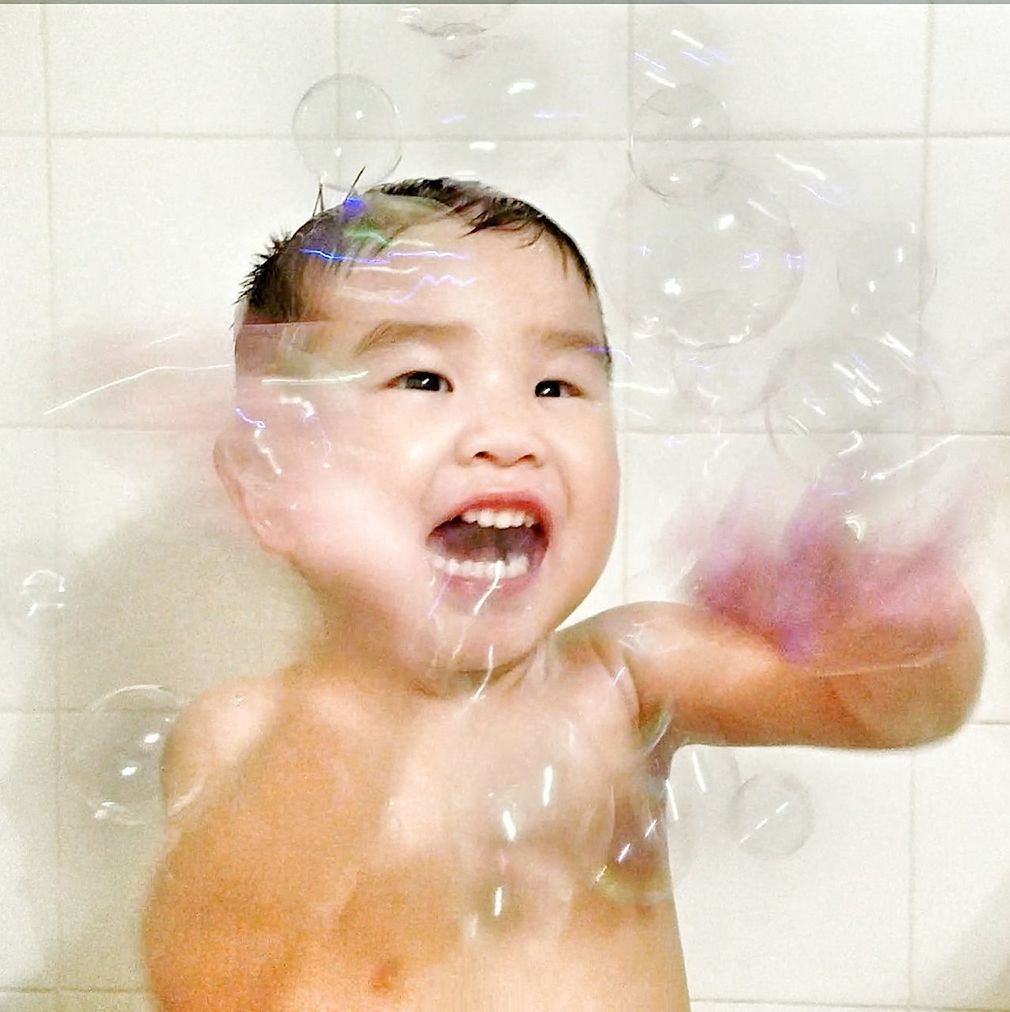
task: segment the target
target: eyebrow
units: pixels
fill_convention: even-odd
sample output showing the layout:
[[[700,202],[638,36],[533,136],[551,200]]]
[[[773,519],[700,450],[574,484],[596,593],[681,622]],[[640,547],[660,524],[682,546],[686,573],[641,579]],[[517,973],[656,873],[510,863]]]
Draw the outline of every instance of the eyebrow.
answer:
[[[461,323],[432,323],[389,320],[381,322],[373,328],[358,342],[353,351],[355,357],[377,352],[393,345],[414,341],[440,343],[459,338],[473,332],[471,328]],[[608,363],[610,359],[609,350],[603,338],[589,331],[562,329],[551,329],[537,333],[541,341],[549,350],[564,351],[581,351],[593,353]]]
[[[422,322],[398,321],[387,320],[380,323],[370,330],[356,345],[352,353],[356,357],[376,352],[397,344],[413,341],[424,341],[432,343],[442,342],[463,336],[469,332],[469,328],[462,324],[451,323],[445,324],[434,324]]]

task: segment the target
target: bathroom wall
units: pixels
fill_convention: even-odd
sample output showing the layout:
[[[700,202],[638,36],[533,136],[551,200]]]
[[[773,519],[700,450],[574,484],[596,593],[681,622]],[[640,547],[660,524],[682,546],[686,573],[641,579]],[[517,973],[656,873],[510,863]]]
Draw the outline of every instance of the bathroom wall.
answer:
[[[68,573],[66,614],[52,636],[3,619],[0,631],[0,1009],[90,1012],[147,1009],[137,945],[138,904],[158,846],[159,826],[119,827],[91,819],[65,774],[84,706],[121,685],[159,683],[188,695],[233,673],[267,673],[295,650],[312,608],[295,580],[253,550],[214,482],[208,453],[227,401],[230,300],[268,234],[296,226],[311,214],[317,193],[290,137],[292,110],[310,84],[337,71],[362,74],[382,86],[400,107],[406,138],[398,176],[450,172],[462,156],[459,142],[440,139],[433,111],[460,71],[422,37],[395,23],[394,5],[17,5],[0,6],[0,347],[6,364],[0,407],[0,583],[9,604],[13,582],[38,565]],[[740,852],[713,828],[677,890],[691,999],[698,1010],[1010,1009],[1010,601],[1004,576],[1010,539],[1000,515],[991,531],[978,533],[971,583],[984,615],[990,650],[984,691],[969,723],[950,740],[921,750],[866,755],[806,748],[739,750],[742,771],[786,771],[804,782],[817,814],[812,838],[791,858],[763,861]],[[1004,52],[1010,17],[1007,6],[906,4],[667,6],[670,23],[719,50],[718,66],[690,70],[731,108],[736,158],[756,165],[777,151],[830,168],[858,188],[861,199],[825,226],[797,211],[797,228],[829,251],[850,220],[919,220],[938,261],[938,281],[923,318],[934,342],[954,431],[988,463],[1006,464],[1010,409],[998,383],[1007,376],[1005,266],[1010,260],[1010,74]],[[487,173],[543,207],[575,235],[595,266],[613,256],[603,219],[630,179],[626,149],[632,113],[644,95],[633,54],[648,44],[662,5],[517,5],[497,31],[515,37],[514,58],[550,75],[559,105],[582,113],[532,137],[512,136]],[[689,412],[660,417],[622,390],[625,503],[615,557],[583,612],[666,589],[654,546],[663,524],[694,496],[717,502],[746,462],[772,458],[759,416],[716,431]],[[831,277],[813,274],[774,340],[797,339],[817,324],[831,298]],[[625,348],[620,315],[608,298],[611,340]],[[980,490],[999,504],[998,482]]]

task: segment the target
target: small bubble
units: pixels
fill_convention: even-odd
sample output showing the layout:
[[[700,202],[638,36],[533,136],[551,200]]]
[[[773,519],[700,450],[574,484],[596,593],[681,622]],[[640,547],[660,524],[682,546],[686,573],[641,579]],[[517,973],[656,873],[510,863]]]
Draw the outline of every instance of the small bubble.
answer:
[[[304,95],[296,108],[293,123],[293,133],[304,164],[323,186],[343,191],[349,191],[356,183],[361,190],[385,180],[398,165],[402,154],[400,120],[396,106],[385,92],[370,80],[356,75],[335,75],[317,82]]]
[[[793,777],[782,774],[759,774],[747,780],[736,793],[731,804],[729,826],[733,837],[743,849],[756,856],[767,858],[784,858],[796,852],[808,841],[812,833],[814,816],[813,807],[805,787]]]

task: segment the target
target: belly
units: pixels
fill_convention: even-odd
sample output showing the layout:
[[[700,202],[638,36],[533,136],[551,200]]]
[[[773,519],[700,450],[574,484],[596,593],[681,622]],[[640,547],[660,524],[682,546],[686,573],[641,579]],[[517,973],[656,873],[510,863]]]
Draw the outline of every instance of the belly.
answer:
[[[454,923],[449,930],[435,903],[405,915],[402,909],[378,906],[356,926],[349,920],[341,937],[320,938],[299,953],[276,1012],[336,1012],[340,1010],[423,1010],[427,1012],[497,1012],[501,1010],[557,1012],[611,1012],[615,1009],[634,1009],[638,1012],[690,1012],[673,901],[649,905],[618,904],[588,890],[573,899],[563,925],[550,920],[467,933]],[[399,919],[377,931],[366,926],[377,914]]]

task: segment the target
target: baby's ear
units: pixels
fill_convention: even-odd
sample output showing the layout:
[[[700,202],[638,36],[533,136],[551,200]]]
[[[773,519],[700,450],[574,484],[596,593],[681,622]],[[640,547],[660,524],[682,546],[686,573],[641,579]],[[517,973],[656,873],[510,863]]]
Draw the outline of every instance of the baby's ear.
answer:
[[[213,460],[216,472],[233,504],[249,524],[263,548],[270,552],[288,557],[290,548],[285,520],[286,511],[280,501],[279,480],[265,455],[255,443],[255,436],[250,427],[236,421],[218,436],[213,449]]]

